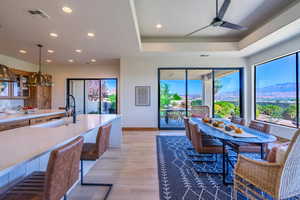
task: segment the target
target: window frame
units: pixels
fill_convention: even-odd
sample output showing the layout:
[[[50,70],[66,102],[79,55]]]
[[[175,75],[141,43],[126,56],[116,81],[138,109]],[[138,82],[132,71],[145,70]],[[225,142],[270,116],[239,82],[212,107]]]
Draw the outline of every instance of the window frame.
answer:
[[[253,99],[254,107],[253,105],[254,110],[252,120],[253,118],[256,122],[257,121],[274,125],[279,126],[297,129],[300,128],[299,117],[299,73],[299,57],[300,55],[298,50],[297,52],[295,52],[291,53],[276,57],[266,61],[260,63],[254,64],[254,84],[253,82],[254,90]],[[256,115],[257,101],[257,96],[256,92],[257,86],[257,67],[259,67],[261,65],[275,61],[286,57],[291,56],[291,55],[295,55],[296,57],[296,62],[294,67],[296,67],[296,74],[295,72],[296,80],[296,123],[296,127],[291,126],[268,121],[261,120],[257,119]]]
[[[161,81],[160,77],[161,71],[166,70],[184,70],[185,72],[185,88],[186,104],[186,108],[185,115],[187,116],[188,105],[187,100],[188,102],[188,71],[197,70],[212,70],[212,91],[214,91],[214,71],[217,70],[239,70],[240,79],[239,82],[240,86],[239,91],[240,89],[240,95],[239,99],[240,103],[240,116],[244,118],[244,91],[245,93],[244,86],[244,81],[245,77],[244,76],[244,72],[245,68],[243,67],[158,67],[157,70],[157,78],[158,88],[157,99],[158,103],[157,110],[157,122],[159,130],[184,130],[184,128],[175,127],[177,128],[169,127],[162,127],[160,121],[160,81]],[[212,92],[212,116],[214,117],[215,113],[214,112],[214,107],[215,101],[214,103],[215,97],[214,92]]]

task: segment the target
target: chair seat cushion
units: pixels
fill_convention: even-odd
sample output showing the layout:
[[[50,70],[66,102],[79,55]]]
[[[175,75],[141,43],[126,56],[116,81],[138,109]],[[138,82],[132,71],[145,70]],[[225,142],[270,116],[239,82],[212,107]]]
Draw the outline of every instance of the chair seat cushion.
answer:
[[[44,187],[46,178],[46,173],[44,172],[33,172],[33,173],[29,175],[15,184],[9,188],[7,192],[6,192],[1,196],[0,194],[0,199],[3,200],[43,200],[44,196]]]
[[[286,151],[289,144],[289,142],[285,143],[283,143],[279,144],[278,142],[277,144],[273,143],[273,144],[269,146],[272,146],[271,150],[268,153],[266,161],[267,160],[269,162],[280,162],[282,161],[285,154],[285,150]]]
[[[96,160],[101,156],[98,153],[97,149],[97,145],[94,143],[84,143],[82,150],[81,156],[81,160]]]

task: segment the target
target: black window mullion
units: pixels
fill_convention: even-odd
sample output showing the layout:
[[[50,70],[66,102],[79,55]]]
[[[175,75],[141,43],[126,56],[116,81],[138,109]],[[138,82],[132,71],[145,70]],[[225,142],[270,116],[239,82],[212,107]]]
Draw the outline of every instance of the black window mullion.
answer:
[[[185,91],[186,105],[186,113],[185,111],[187,117],[188,115],[188,71],[186,68],[185,73]]]
[[[297,51],[296,56],[296,120],[297,128],[299,128],[299,54]]]

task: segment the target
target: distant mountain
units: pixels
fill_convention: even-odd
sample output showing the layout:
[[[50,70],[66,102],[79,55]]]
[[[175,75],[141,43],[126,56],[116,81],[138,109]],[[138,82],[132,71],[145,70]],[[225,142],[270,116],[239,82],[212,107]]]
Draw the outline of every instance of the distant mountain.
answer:
[[[264,93],[281,92],[292,92],[296,91],[296,84],[294,83],[281,83],[283,84],[278,84],[265,87],[261,88],[257,88],[257,92],[260,93]]]
[[[296,97],[296,84],[294,83],[289,82],[287,83],[277,84],[261,88],[257,88],[257,99],[260,99],[261,101],[278,100],[283,100],[292,99]],[[218,100],[224,100],[229,101],[238,98],[239,94],[239,92],[237,91],[223,92],[220,91],[216,96],[215,98]]]

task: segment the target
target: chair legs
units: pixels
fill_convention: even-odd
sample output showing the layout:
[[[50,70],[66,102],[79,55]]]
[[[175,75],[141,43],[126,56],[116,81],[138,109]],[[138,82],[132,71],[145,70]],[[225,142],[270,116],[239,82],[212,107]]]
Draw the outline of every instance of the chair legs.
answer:
[[[81,185],[86,186],[93,186],[108,187],[108,190],[105,195],[104,200],[106,200],[109,195],[111,190],[113,186],[113,184],[103,183],[92,183],[84,182],[83,177],[83,160],[80,160],[80,165],[81,165],[80,167],[81,171],[80,176],[81,174]]]

